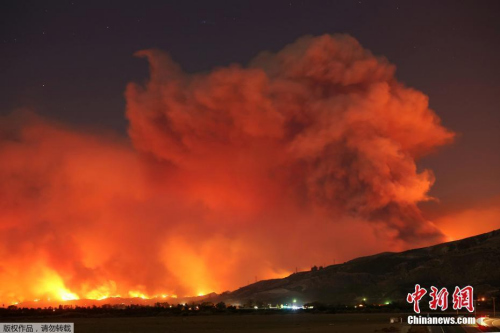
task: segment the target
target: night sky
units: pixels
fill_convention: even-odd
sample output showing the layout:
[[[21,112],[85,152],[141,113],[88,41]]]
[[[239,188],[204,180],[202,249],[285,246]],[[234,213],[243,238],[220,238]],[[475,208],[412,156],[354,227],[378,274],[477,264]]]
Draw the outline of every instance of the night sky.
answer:
[[[446,134],[434,146],[436,151],[416,161],[419,171],[427,168],[433,171],[436,180],[429,193],[438,200],[427,202],[420,197],[414,200],[428,219],[437,221],[444,234],[452,238],[485,232],[498,226],[500,185],[500,1],[194,1],[21,1],[6,0],[1,3],[0,62],[0,116],[6,116],[19,109],[28,109],[46,119],[56,121],[89,133],[113,133],[128,141],[127,129],[125,88],[129,82],[146,83],[149,77],[148,62],[133,55],[139,50],[158,49],[169,53],[186,73],[208,73],[234,63],[246,65],[262,51],[277,52],[304,35],[349,34],[375,55],[385,57],[396,66],[396,78],[407,86],[417,89],[429,97],[430,108],[440,117],[444,127],[456,133],[453,143],[444,145]],[[137,217],[150,208],[152,220],[163,214],[164,203],[150,202],[147,207],[137,205]],[[118,155],[117,160],[135,160],[119,149],[111,150],[105,142],[102,149],[109,149]],[[370,252],[368,248],[355,253],[343,254],[346,259]],[[182,174],[179,181],[189,185],[197,182]],[[162,174],[164,166],[154,165],[152,173]],[[463,232],[453,232],[455,218],[459,222]],[[234,217],[232,210],[223,210],[224,218]],[[295,264],[279,258],[287,270]],[[264,276],[273,277],[285,273],[276,271]],[[184,246],[183,241],[176,239],[174,245]],[[210,178],[200,171],[202,181]],[[482,228],[483,216],[489,220]],[[128,99],[134,102],[134,96],[129,92]],[[62,276],[67,286],[69,280]]]
[[[2,70],[0,110],[4,114],[21,107],[32,108],[42,115],[81,125],[110,128],[125,133],[127,123],[123,114],[125,106],[123,92],[127,82],[147,78],[147,63],[131,56],[138,50],[149,48],[165,50],[188,72],[204,71],[235,62],[245,64],[261,50],[276,51],[305,34],[349,33],[375,54],[384,56],[397,66],[397,77],[408,85],[424,92],[430,97],[430,105],[442,119],[444,125],[460,134],[455,144],[421,162],[435,171],[437,181],[431,193],[445,202],[479,201],[500,193],[500,65],[498,61],[500,52],[500,3],[496,1],[422,1],[409,3],[401,1],[249,1],[194,1],[139,2],[125,1],[118,3],[74,0],[70,1],[2,1],[1,58]]]

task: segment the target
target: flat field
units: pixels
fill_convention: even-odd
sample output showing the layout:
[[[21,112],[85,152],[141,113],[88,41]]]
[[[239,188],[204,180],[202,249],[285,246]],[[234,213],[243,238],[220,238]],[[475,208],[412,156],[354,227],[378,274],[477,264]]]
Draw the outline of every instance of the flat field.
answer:
[[[390,324],[389,318],[399,316],[395,314],[299,314],[295,313],[279,314],[257,314],[231,315],[208,315],[157,317],[120,317],[88,318],[48,318],[44,320],[38,319],[24,319],[16,318],[14,322],[75,322],[75,333],[107,332],[154,333],[161,333],[228,332],[251,332],[294,333],[305,332],[309,333],[330,332],[348,333],[397,332],[406,332],[409,327],[401,324]],[[6,322],[4,318],[0,322]]]

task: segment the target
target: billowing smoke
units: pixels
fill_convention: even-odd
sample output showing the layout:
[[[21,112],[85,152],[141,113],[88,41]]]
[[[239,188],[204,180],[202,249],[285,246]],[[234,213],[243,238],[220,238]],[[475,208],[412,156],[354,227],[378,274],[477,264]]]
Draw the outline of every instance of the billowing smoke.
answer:
[[[248,67],[233,65],[198,74],[187,74],[163,52],[150,49],[136,54],[149,59],[152,78],[144,85],[130,83],[126,91],[130,142],[109,134],[84,132],[21,112],[0,121],[0,303],[52,297],[61,298],[175,294],[190,295],[232,289],[258,279],[284,276],[296,269],[342,261],[361,255],[386,250],[395,250],[438,242],[444,236],[419,210],[416,203],[431,199],[426,195],[435,180],[430,170],[417,170],[416,159],[453,140],[453,133],[441,126],[425,95],[400,83],[394,77],[395,68],[385,59],[374,56],[349,35],[304,37],[275,54],[265,52],[256,57]]]

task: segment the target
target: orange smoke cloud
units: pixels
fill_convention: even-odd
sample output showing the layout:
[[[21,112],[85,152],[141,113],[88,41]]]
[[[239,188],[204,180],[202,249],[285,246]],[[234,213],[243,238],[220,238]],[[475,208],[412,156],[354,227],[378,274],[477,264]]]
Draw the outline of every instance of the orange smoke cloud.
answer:
[[[425,95],[398,82],[394,77],[394,66],[365,50],[350,36],[304,37],[275,54],[261,53],[247,68],[235,65],[202,74],[186,74],[164,53],[150,49],[137,54],[149,59],[152,77],[144,86],[132,83],[126,89],[127,109],[132,143],[112,135],[79,131],[29,115],[13,115],[0,121],[0,257],[0,301],[11,302],[53,297],[60,299],[138,295],[184,294],[191,295],[225,291],[258,279],[282,276],[294,270],[383,250],[394,250],[441,241],[442,233],[421,215],[416,203],[430,199],[426,196],[434,180],[430,170],[418,171],[414,161],[453,139],[453,133],[441,126]]]

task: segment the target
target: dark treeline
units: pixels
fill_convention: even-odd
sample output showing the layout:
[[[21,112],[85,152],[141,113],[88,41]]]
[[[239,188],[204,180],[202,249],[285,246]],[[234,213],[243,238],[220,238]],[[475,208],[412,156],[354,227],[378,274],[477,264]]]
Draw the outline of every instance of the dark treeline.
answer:
[[[39,317],[43,318],[50,317],[110,317],[159,316],[177,316],[210,315],[253,314],[317,313],[356,313],[399,312],[412,310],[407,304],[401,304],[393,303],[389,305],[381,307],[376,305],[367,305],[361,308],[353,308],[352,306],[340,305],[331,305],[315,302],[305,304],[306,309],[284,309],[264,307],[256,309],[244,306],[228,306],[222,302],[217,303],[205,302],[198,304],[183,304],[171,305],[167,303],[157,303],[154,305],[144,305],[104,304],[101,306],[92,306],[84,307],[67,305],[63,306],[42,308],[20,308],[16,306],[10,306],[7,308],[0,308],[0,318],[33,317]]]

